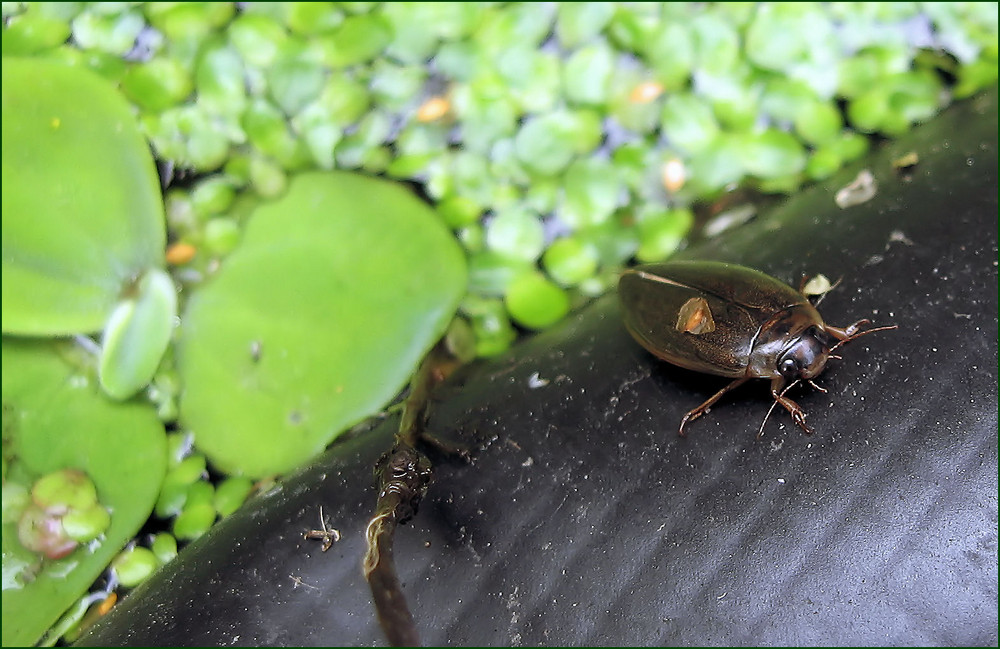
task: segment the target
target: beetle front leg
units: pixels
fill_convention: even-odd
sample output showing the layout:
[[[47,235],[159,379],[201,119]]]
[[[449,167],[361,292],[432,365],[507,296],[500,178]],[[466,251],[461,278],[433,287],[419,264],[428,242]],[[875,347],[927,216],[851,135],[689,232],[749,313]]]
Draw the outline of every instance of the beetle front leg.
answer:
[[[682,437],[685,437],[684,428],[687,423],[699,417],[703,414],[725,394],[729,391],[737,387],[747,381],[751,377],[743,377],[730,383],[715,394],[699,406],[686,413],[681,422],[678,434]]]
[[[779,403],[788,410],[794,422],[807,434],[812,434],[813,431],[805,422],[807,416],[804,410],[793,400],[784,396],[784,394],[791,386],[785,387],[785,379],[781,377],[772,380],[771,391],[773,397],[777,403]]]

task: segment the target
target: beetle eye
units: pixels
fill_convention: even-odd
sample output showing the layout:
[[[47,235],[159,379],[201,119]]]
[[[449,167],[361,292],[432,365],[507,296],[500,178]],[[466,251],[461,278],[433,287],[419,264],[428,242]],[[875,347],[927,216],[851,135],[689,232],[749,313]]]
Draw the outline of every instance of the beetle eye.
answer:
[[[778,371],[786,378],[794,378],[798,373],[800,366],[795,358],[786,356],[779,363]]]

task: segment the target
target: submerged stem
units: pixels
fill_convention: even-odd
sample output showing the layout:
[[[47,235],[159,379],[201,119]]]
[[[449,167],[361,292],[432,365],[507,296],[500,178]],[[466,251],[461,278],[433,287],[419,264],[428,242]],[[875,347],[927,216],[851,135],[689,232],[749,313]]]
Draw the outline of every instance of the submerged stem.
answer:
[[[374,515],[366,531],[367,549],[362,565],[364,575],[369,584],[379,622],[390,644],[397,646],[419,644],[419,637],[396,571],[392,549],[396,526],[410,520],[415,514],[432,481],[433,473],[431,461],[416,448],[425,427],[431,389],[443,378],[439,369],[444,353],[439,345],[428,354],[412,379],[410,392],[404,403],[400,424],[393,448],[381,457],[374,469],[379,491]]]

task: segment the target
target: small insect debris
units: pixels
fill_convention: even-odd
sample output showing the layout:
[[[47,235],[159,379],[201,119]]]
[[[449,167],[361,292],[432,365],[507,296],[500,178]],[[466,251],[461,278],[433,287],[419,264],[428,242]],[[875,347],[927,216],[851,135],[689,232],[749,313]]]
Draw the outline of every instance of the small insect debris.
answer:
[[[324,552],[328,551],[333,545],[341,539],[341,535],[339,531],[329,526],[328,522],[324,516],[322,506],[320,506],[320,529],[309,530],[304,535],[304,539],[309,540],[322,540],[321,550]]]

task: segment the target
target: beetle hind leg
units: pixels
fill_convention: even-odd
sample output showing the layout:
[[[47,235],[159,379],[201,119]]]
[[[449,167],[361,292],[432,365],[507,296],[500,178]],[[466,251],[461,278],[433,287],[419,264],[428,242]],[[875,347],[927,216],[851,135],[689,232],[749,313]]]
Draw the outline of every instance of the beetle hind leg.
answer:
[[[699,406],[686,413],[682,419],[678,433],[680,437],[685,437],[684,428],[687,423],[696,419],[702,415],[723,396],[728,392],[746,382],[751,377],[744,377],[735,380],[728,384]]]

